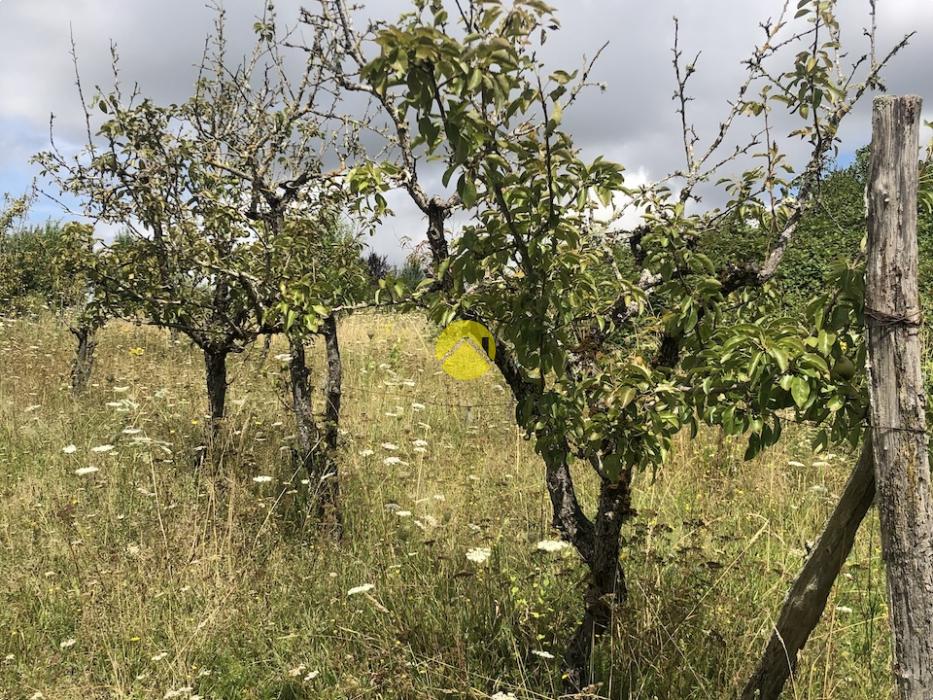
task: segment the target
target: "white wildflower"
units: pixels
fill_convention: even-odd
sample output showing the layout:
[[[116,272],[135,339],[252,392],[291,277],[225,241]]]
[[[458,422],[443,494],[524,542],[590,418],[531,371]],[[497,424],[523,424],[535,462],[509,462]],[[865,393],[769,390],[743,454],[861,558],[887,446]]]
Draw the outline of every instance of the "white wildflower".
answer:
[[[542,540],[537,543],[536,547],[538,550],[551,553],[561,551],[569,547],[569,543],[559,540]]]
[[[466,557],[469,561],[479,564],[485,563],[491,555],[491,549],[483,547],[478,547],[467,550]]]
[[[413,445],[416,447],[427,447],[428,443],[428,442],[422,439],[417,439],[413,441]]]
[[[63,641],[59,644],[60,649],[66,649],[71,647],[76,644],[76,639],[70,638]]]
[[[128,428],[123,429],[122,433],[128,435],[136,435],[141,434],[142,430],[138,428],[126,427]]]
[[[259,483],[267,483],[272,481],[272,477],[265,475],[260,475],[252,478],[252,481]]]
[[[542,650],[532,650],[532,654],[533,654],[541,658],[547,659],[551,659],[555,658],[553,654],[549,652]]]
[[[97,453],[104,453],[112,451],[114,448],[114,446],[110,444],[104,444],[91,448],[91,451]]]
[[[398,517],[405,518],[410,517],[412,516],[412,512],[408,510],[398,510],[394,512]]]
[[[160,661],[164,659],[168,656],[167,652],[163,651],[151,657],[151,661],[156,662]]]
[[[399,449],[397,445],[393,444],[393,443],[386,442],[381,444],[382,448],[390,451],[394,451]]]
[[[788,466],[794,467],[801,468],[805,466],[802,462],[792,460],[788,462]]]
[[[274,355],[274,359],[281,362],[287,362],[291,361],[292,357],[289,353],[284,353],[280,354]]]
[[[358,453],[360,457],[368,457],[373,455],[375,452],[371,449],[363,449]]]
[[[93,466],[83,467],[78,469],[73,472],[79,476],[83,476],[97,472],[99,469]]]
[[[73,444],[68,445],[62,449],[63,453],[68,454],[73,454],[77,451],[77,447]]]
[[[850,614],[854,611],[851,607],[845,606],[836,606],[836,611],[840,613],[846,614]]]
[[[349,589],[347,593],[348,597],[369,592],[375,588],[374,584],[367,583]]]
[[[411,407],[414,411],[423,411],[427,408],[424,404],[416,402],[412,402]]]
[[[315,679],[319,674],[319,671],[315,670],[310,672],[304,676],[303,681],[308,682]]]
[[[406,466],[409,464],[397,457],[392,456],[384,459],[383,461],[384,465],[388,466],[401,465]]]

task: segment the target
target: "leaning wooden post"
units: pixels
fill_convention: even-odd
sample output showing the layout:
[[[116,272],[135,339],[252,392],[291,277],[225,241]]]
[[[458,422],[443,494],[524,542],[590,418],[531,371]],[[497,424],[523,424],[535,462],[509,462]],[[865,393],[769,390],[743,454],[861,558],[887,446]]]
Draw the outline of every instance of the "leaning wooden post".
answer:
[[[893,634],[894,673],[900,700],[930,700],[933,696],[933,499],[931,494],[922,373],[918,277],[917,212],[919,130],[922,100],[917,96],[875,98],[870,168],[865,312],[868,344],[870,415],[882,549],[888,589],[889,616]]]
[[[862,452],[838,502],[797,578],[787,593],[767,645],[755,669],[740,695],[741,700],[775,700],[780,697],[787,680],[795,671],[799,655],[822,616],[833,585],[852,547],[859,527],[875,497],[874,472],[870,440],[866,440]]]

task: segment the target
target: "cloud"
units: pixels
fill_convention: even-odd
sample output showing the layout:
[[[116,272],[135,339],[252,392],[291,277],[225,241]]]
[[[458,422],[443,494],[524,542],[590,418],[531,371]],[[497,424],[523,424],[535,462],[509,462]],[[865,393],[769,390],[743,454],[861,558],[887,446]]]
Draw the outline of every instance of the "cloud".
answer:
[[[690,117],[707,143],[744,76],[742,62],[763,35],[758,23],[779,13],[783,0],[671,0],[651,4],[634,0],[551,0],[558,10],[563,29],[550,37],[541,54],[551,66],[575,67],[609,41],[591,77],[606,84],[607,91],[591,90],[565,115],[565,123],[588,158],[601,154],[625,164],[629,173],[641,171],[655,177],[682,166],[683,150],[672,95],[675,86],[671,58],[674,13],[681,19],[681,46],[688,57],[701,51],[697,74],[691,81]],[[34,176],[27,157],[47,144],[49,114],[55,112],[61,138],[79,141],[83,127],[69,52],[73,33],[86,92],[110,84],[110,41],[117,43],[125,85],[138,82],[143,93],[161,102],[180,101],[189,95],[205,37],[211,28],[212,10],[192,0],[5,0],[0,3],[0,174],[0,189],[18,191]],[[908,31],[920,33],[885,73],[888,90],[893,93],[920,93],[933,106],[933,3],[928,0],[879,0],[879,47],[890,46]],[[389,200],[399,214],[376,233],[371,244],[397,261],[403,255],[397,250],[404,237],[418,238],[425,227],[423,217],[401,196]],[[260,0],[227,2],[230,56],[240,55],[253,44],[252,24],[263,9]],[[862,28],[868,24],[868,0],[845,0],[838,7],[850,60],[863,50]],[[841,133],[844,152],[851,152],[870,140],[870,101],[865,101],[848,119]],[[371,0],[362,16],[393,18],[411,6],[406,0]],[[292,23],[306,0],[279,0],[275,6],[283,22]],[[803,145],[790,149],[798,159],[804,155]],[[434,185],[438,179],[432,170],[425,179]],[[777,127],[788,130],[791,121],[783,119]],[[747,132],[754,126],[749,122],[736,125]]]

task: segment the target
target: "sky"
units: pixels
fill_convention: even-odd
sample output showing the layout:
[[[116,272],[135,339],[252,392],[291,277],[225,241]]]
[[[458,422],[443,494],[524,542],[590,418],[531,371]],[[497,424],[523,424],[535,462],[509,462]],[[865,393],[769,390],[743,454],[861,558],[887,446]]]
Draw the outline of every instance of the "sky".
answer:
[[[763,36],[759,23],[778,16],[783,0],[552,0],[563,27],[546,42],[541,55],[551,68],[576,68],[608,41],[591,77],[606,85],[606,91],[590,90],[565,114],[564,125],[589,159],[599,155],[626,165],[629,185],[658,179],[683,165],[683,148],[673,95],[675,84],[671,59],[674,15],[680,19],[680,43],[686,57],[701,52],[691,87],[690,116],[703,143],[709,142],[743,78],[742,63]],[[64,144],[79,143],[83,127],[70,51],[72,34],[76,43],[84,89],[111,85],[110,44],[115,42],[120,55],[121,79],[125,84],[138,83],[143,93],[159,102],[180,102],[189,95],[205,37],[212,27],[213,11],[198,0],[0,0],[0,192],[22,193],[37,172],[28,158],[49,145],[49,118],[54,112],[56,139]],[[933,0],[878,0],[878,45],[881,52],[912,30],[919,33],[887,69],[883,77],[890,94],[918,94],[926,98],[925,119],[933,119]],[[369,243],[396,263],[404,257],[404,242],[420,240],[426,223],[401,195],[389,199],[397,215],[378,228]],[[253,23],[262,10],[262,0],[225,0],[232,56],[241,55],[252,45]],[[838,11],[850,60],[868,48],[862,32],[869,22],[868,0],[839,0]],[[870,141],[870,101],[865,99],[843,125],[840,162],[848,161],[855,149]],[[360,26],[369,18],[392,19],[410,7],[410,0],[370,0],[356,12]],[[314,0],[277,0],[276,9],[282,22],[293,23],[302,5],[313,10]],[[66,217],[58,205],[41,197],[29,216],[36,222]],[[790,156],[805,158],[804,148],[790,144]],[[788,132],[792,121],[776,118],[777,128]],[[740,123],[735,134],[748,134],[753,125]],[[439,188],[435,173],[428,172],[427,185]],[[933,135],[925,129],[924,141]]]

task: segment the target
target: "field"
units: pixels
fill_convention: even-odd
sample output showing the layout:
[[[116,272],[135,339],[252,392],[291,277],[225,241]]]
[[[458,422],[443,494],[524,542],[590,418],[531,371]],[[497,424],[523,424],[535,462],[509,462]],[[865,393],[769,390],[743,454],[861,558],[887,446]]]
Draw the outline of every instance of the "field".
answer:
[[[300,698],[558,698],[561,649],[579,617],[582,568],[572,551],[538,543],[554,540],[540,462],[514,426],[509,396],[492,376],[462,384],[442,374],[432,356],[430,332],[416,316],[356,317],[341,324],[346,378],[341,456],[345,535],[338,543],[305,521],[306,489],[288,454],[291,431],[278,344],[263,359],[259,346],[234,359],[223,438],[198,469],[205,408],[200,354],[156,330],[114,323],[102,332],[92,389],[75,399],[66,385],[72,338],[52,317],[2,321],[0,343],[0,698],[228,698],[293,700]],[[659,473],[639,475],[636,519],[625,528],[624,561],[631,595],[596,654],[602,695],[608,698],[731,698],[756,659],[787,586],[841,489],[852,455],[814,455],[802,428],[754,462],[741,462],[742,447],[711,432],[679,440],[673,457]],[[871,513],[785,698],[889,698],[891,691],[884,585],[875,513]],[[588,504],[595,490],[582,468],[578,477]],[[320,370],[322,348],[310,350]]]

